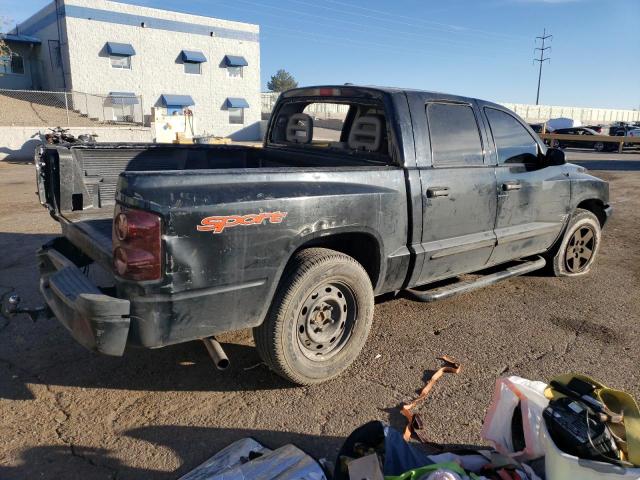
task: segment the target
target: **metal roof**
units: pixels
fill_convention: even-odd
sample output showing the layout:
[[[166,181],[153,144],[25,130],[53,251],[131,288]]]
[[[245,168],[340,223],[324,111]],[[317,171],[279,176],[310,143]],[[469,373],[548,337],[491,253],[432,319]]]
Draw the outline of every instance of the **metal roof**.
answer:
[[[227,67],[241,67],[248,66],[248,62],[247,61],[244,57],[240,56],[226,55],[224,58],[224,62]]]
[[[106,47],[107,45],[107,50],[110,55],[125,56],[134,56],[136,53],[132,45],[123,43],[111,42],[107,42]]]
[[[190,106],[195,105],[195,101],[193,99],[190,95],[180,95],[166,94],[162,94],[161,99],[165,106]]]
[[[206,56],[202,52],[198,51],[194,51],[182,50],[181,54],[183,62],[196,63],[203,63],[207,61]]]
[[[247,101],[243,98],[235,98],[229,97],[226,101],[228,109],[229,108],[249,108],[249,105]]]
[[[36,37],[28,35],[17,34],[5,33],[7,34],[0,33],[0,39],[4,40],[8,42],[22,43],[35,44],[41,44],[41,40]]]

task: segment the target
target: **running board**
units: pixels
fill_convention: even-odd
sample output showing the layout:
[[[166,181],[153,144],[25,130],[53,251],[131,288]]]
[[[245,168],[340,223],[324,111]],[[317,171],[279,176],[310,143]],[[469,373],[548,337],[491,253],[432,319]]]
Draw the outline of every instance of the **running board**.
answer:
[[[465,293],[494,284],[507,279],[541,269],[546,265],[545,259],[539,256],[538,258],[519,264],[491,274],[485,275],[473,280],[461,281],[453,284],[435,288],[431,290],[421,291],[413,289],[407,289],[406,291],[411,299],[423,302],[433,302],[439,300],[445,299],[458,294]]]

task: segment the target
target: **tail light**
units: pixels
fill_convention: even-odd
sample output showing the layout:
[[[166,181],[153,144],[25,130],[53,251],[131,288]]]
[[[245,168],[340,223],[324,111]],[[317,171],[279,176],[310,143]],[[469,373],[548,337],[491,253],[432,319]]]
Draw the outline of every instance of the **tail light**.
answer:
[[[131,280],[139,281],[154,280],[160,279],[162,274],[161,239],[161,220],[158,215],[148,212],[117,205],[115,209],[114,216],[112,239],[113,247],[113,266],[118,276]]]

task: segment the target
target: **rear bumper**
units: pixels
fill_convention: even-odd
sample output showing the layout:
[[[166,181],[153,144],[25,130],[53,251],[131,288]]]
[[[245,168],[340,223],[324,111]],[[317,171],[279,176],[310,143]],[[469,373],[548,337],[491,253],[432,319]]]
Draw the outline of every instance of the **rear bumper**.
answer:
[[[73,338],[88,349],[109,355],[120,356],[124,353],[130,325],[130,301],[104,295],[79,269],[73,262],[54,247],[53,243],[44,246],[38,252],[40,275],[40,290],[47,304],[57,318],[70,332]]]

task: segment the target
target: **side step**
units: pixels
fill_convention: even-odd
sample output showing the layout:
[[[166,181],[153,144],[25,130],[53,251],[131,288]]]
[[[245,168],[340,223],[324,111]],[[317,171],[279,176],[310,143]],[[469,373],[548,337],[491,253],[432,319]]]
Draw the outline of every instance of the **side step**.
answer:
[[[466,293],[484,287],[488,286],[513,277],[518,276],[543,268],[546,264],[546,260],[542,257],[541,257],[516,265],[508,267],[506,269],[471,280],[463,281],[429,290],[423,291],[412,289],[406,289],[408,297],[414,300],[424,302],[432,302],[448,298],[457,294]]]

